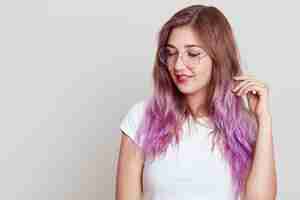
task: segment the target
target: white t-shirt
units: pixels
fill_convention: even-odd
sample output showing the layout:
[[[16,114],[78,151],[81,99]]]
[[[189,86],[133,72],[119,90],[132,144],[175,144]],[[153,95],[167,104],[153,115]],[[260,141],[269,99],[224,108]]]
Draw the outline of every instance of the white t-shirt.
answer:
[[[173,145],[169,145],[166,154],[158,159],[151,163],[145,158],[143,173],[143,200],[233,200],[233,195],[229,167],[222,158],[220,152],[216,146],[213,153],[210,148],[212,143],[211,136],[208,138],[208,134],[211,129],[205,125],[206,122],[203,117],[196,120],[201,123],[191,123],[191,135],[188,130],[187,121],[183,126],[183,131],[178,149]],[[138,102],[131,107],[121,122],[120,129],[133,140],[136,144],[140,146],[136,141],[135,136],[138,125],[142,117],[146,104],[145,99]]]

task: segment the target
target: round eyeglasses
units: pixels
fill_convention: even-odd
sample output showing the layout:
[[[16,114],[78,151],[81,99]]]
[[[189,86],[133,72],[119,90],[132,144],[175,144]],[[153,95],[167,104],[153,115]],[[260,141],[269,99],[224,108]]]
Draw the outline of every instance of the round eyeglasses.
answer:
[[[187,48],[183,51],[182,55],[178,56],[179,54],[176,48],[172,47],[160,47],[158,54],[160,62],[166,66],[171,67],[175,66],[175,65],[179,56],[183,62],[186,66],[192,66],[190,67],[200,64],[201,59],[207,56],[206,52],[201,48],[197,47],[191,47]]]

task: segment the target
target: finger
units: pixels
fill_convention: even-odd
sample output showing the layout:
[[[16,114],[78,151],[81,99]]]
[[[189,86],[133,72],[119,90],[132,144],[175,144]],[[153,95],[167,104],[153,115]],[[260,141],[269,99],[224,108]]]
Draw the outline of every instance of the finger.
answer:
[[[254,88],[250,86],[250,87],[245,90],[242,94],[243,96],[246,95],[250,94],[251,93],[253,95],[257,94],[257,92]]]
[[[267,84],[265,82],[258,80],[252,75],[241,75],[243,76],[239,76],[233,77],[233,79],[239,81],[246,80],[250,80],[254,81],[263,85],[265,85],[266,88],[267,86]]]
[[[250,81],[252,82],[248,82],[245,84],[240,88],[239,89],[236,93],[238,93],[236,94],[242,96],[243,92],[249,87],[252,85],[255,85],[257,83]]]
[[[249,84],[240,90],[238,94],[239,96],[243,96],[249,93],[250,92],[252,92],[252,94],[263,95],[265,91],[265,87],[264,89],[263,85],[259,84],[256,84],[252,82],[252,83]]]
[[[244,74],[246,75],[234,76],[233,79],[238,80],[253,79],[255,79],[255,76],[250,74]]]
[[[252,79],[246,79],[248,80],[244,80],[238,84],[233,88],[233,92],[236,92],[237,91],[242,87],[248,83],[252,81],[256,81]]]
[[[238,95],[244,94],[243,93],[244,89],[245,90],[252,85],[257,85],[262,87],[263,85],[258,82],[254,81],[252,81],[252,80],[247,82],[239,88],[240,89],[236,91]]]

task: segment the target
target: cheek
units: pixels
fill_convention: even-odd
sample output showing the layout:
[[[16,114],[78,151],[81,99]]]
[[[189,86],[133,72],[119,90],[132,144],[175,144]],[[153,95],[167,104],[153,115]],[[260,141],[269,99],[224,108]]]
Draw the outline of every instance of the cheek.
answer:
[[[205,81],[203,82],[207,82],[211,79],[212,71],[212,65],[210,63],[206,63],[208,64],[199,67],[195,73],[198,76],[196,76],[198,80]]]

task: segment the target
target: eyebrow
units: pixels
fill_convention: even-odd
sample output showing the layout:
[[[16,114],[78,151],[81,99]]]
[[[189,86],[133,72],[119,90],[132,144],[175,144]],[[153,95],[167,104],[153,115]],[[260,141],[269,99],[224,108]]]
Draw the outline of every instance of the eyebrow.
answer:
[[[196,47],[203,48],[203,47],[199,45],[189,44],[188,45],[184,45],[185,49],[187,47]],[[173,48],[177,48],[175,46],[171,44],[170,44],[165,45]]]

